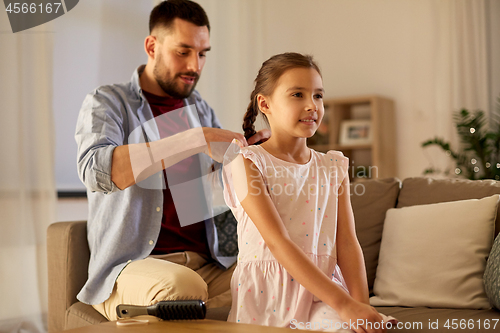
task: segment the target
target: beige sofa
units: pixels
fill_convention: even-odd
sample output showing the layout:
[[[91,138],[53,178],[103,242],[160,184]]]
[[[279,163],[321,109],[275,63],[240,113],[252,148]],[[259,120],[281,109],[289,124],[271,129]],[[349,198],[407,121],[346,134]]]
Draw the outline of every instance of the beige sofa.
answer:
[[[370,290],[374,284],[386,211],[390,208],[397,208],[443,202],[471,199],[477,199],[500,193],[500,182],[493,181],[443,180],[435,180],[427,178],[409,178],[401,182],[396,179],[370,180],[352,185],[352,204],[356,220],[357,235],[364,253]],[[48,248],[49,292],[49,310],[48,317],[49,331],[54,332],[62,330],[100,323],[107,320],[90,306],[77,301],[76,296],[86,280],[87,276],[89,253],[86,237],[86,222],[56,222],[49,227],[47,236]],[[444,332],[457,331],[443,326],[447,319],[466,320],[483,323],[485,319],[493,320],[500,319],[500,311],[493,309],[478,310],[466,309],[415,307],[395,307],[377,307],[379,311],[397,318],[404,323],[423,323],[422,330],[415,326],[400,330],[406,332]],[[207,317],[214,319],[225,320],[229,308],[209,309]],[[467,328],[467,332],[489,332],[500,331],[500,321],[494,331],[492,327],[488,329],[478,328],[475,324],[473,329]],[[439,329],[428,330],[427,323],[439,320]],[[496,235],[500,230],[500,215],[496,217]]]

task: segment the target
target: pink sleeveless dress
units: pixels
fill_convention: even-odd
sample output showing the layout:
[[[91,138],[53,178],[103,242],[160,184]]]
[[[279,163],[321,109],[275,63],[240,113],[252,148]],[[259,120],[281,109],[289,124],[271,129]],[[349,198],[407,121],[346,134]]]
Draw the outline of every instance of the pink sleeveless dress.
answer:
[[[348,160],[341,152],[330,151],[326,154],[311,150],[311,158],[308,163],[301,165],[278,159],[259,146],[242,147],[239,154],[253,162],[262,175],[268,192],[291,238],[322,272],[347,291],[346,286],[337,263],[336,251],[337,213],[339,186],[347,175]],[[235,194],[232,182],[231,167],[230,163],[225,163],[223,175],[225,200],[238,222],[237,228],[239,252],[236,268],[231,281],[232,305],[228,321],[280,327],[294,327],[298,322],[324,323],[320,329],[329,330],[340,318],[335,310],[315,297],[294,279],[273,256],[256,227],[242,207]]]

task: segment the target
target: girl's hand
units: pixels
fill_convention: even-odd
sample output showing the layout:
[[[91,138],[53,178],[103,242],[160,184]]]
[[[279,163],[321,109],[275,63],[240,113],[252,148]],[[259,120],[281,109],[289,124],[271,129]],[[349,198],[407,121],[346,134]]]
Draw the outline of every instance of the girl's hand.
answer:
[[[377,311],[376,309],[366,304],[357,301],[352,299],[351,302],[340,308],[342,309],[338,312],[342,320],[347,323],[357,323],[348,327],[353,330],[357,333],[385,333],[387,330],[385,324],[381,315]],[[379,329],[375,329],[376,326]]]

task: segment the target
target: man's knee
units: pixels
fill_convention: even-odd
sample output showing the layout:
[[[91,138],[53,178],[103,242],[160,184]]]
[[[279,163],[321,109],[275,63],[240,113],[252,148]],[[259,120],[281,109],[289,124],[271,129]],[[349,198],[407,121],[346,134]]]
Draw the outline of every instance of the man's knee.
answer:
[[[159,301],[168,300],[191,299],[200,299],[204,301],[208,301],[208,288],[206,282],[194,271],[186,267],[181,266],[158,279],[157,285],[152,288],[152,293],[150,299],[150,304],[153,304]]]
[[[93,307],[110,320],[116,320],[116,306],[120,304],[128,304],[148,306],[164,300],[193,299],[200,299],[204,301],[208,301],[208,290],[207,285],[200,275],[194,271],[184,266],[162,260],[150,258],[136,261],[130,264],[122,271],[117,280],[110,298],[101,304]]]

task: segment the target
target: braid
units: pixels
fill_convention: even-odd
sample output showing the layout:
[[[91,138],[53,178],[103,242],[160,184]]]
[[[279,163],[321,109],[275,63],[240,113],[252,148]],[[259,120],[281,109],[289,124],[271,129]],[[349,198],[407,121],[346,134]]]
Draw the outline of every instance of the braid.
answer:
[[[255,92],[252,92],[251,96],[251,100],[247,108],[247,110],[245,114],[243,119],[243,123],[242,127],[244,131],[244,135],[247,140],[256,133],[254,124],[256,120],[258,113],[258,109],[255,108]]]

